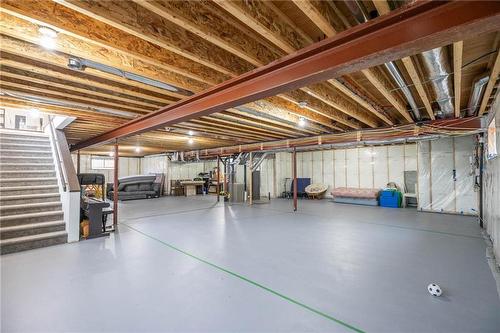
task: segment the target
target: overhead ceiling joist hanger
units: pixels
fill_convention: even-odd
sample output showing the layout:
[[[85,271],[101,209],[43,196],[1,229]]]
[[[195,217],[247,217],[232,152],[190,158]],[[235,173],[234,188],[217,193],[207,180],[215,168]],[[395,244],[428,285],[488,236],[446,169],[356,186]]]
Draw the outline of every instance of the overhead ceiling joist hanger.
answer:
[[[500,30],[500,2],[494,1],[422,1],[393,12],[347,30],[267,65],[220,84],[137,119],[131,121],[115,129],[74,145],[71,150],[77,150],[118,138],[132,135],[206,115],[284,92],[398,59],[482,33]]]

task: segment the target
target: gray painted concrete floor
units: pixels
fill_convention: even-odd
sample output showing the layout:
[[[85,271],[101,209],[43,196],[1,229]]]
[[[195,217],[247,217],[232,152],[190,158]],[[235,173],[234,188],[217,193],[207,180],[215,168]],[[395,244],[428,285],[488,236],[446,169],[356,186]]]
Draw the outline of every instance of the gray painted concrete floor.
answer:
[[[291,201],[275,199],[271,204],[223,206],[215,204],[214,197],[166,198],[125,202],[120,205],[120,231],[109,237],[1,256],[2,331],[114,331],[233,332],[246,331],[345,332],[357,329],[368,332],[500,332],[500,301],[485,256],[485,244],[474,218],[417,212],[410,209],[395,209],[337,204],[327,201],[299,201],[299,212],[291,213]],[[426,287],[431,281],[440,284],[445,292],[440,299],[427,294]]]

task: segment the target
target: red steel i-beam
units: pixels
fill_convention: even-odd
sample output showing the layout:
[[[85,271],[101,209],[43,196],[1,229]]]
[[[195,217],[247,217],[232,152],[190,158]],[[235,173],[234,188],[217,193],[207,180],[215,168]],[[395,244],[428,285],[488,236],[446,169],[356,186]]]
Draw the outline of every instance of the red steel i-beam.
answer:
[[[271,63],[191,96],[174,104],[162,108],[110,131],[71,146],[72,151],[85,148],[96,144],[189,120],[277,94],[395,60],[483,33],[500,30],[500,1],[418,1],[413,4],[354,27]]]

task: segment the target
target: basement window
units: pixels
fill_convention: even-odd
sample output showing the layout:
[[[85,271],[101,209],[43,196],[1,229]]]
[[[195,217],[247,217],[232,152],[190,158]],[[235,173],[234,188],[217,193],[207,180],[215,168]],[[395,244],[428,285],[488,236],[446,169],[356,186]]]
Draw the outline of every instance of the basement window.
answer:
[[[100,156],[91,156],[91,169],[97,170],[102,169],[113,169],[114,163],[114,159]]]

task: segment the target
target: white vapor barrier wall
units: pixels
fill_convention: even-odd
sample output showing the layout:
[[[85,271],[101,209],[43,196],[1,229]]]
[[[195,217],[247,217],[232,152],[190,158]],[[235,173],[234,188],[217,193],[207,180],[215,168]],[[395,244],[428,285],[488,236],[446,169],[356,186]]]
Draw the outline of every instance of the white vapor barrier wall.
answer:
[[[211,161],[189,162],[169,162],[168,172],[166,172],[168,187],[170,187],[170,180],[191,180],[196,177],[201,173],[212,171],[216,167],[217,163],[215,160]],[[222,169],[222,162],[221,167]],[[166,193],[169,194],[169,192]]]
[[[119,163],[118,167],[119,178],[132,175],[141,175],[141,158],[131,157],[119,157]],[[80,157],[80,173],[97,173],[104,174],[106,183],[112,183],[114,180],[114,169],[91,169],[91,155],[81,154]],[[72,153],[72,159],[76,169],[76,165],[77,155]]]
[[[500,156],[490,160],[486,160],[484,167],[483,180],[483,219],[486,229],[492,240],[495,256],[498,264],[500,261]],[[496,107],[496,135],[497,149],[500,148],[500,113]],[[500,104],[496,103],[493,105],[497,106]],[[497,96],[497,101],[500,100]]]
[[[169,164],[169,160],[167,156],[163,154],[157,155],[151,155],[141,158],[141,174],[146,175],[152,173],[163,173],[166,180],[170,177],[168,176]],[[170,189],[169,181],[165,181],[164,194],[168,194]]]
[[[331,196],[330,191],[337,187],[376,188],[384,188],[388,182],[394,182],[403,189],[404,185],[404,171],[417,171],[417,153],[416,144],[408,144],[404,145],[397,145],[330,150],[297,153],[297,171],[298,177],[311,178],[311,183],[320,183],[328,185],[327,196]],[[276,154],[275,181],[276,194],[280,195],[285,189],[285,179],[292,177],[291,153],[283,152]]]
[[[452,213],[477,215],[478,206],[478,195],[474,188],[474,169],[472,168],[470,160],[474,153],[474,136],[463,136],[465,137],[445,138],[431,141],[419,142],[418,147],[418,161],[419,171],[418,176],[419,194],[418,205],[419,210]]]

